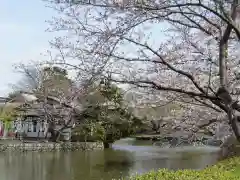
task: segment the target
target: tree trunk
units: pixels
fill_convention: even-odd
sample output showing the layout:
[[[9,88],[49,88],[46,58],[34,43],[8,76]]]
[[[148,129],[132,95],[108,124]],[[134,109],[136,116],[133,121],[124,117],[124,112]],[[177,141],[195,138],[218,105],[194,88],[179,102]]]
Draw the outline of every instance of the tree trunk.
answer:
[[[59,132],[57,131],[56,130],[56,126],[54,122],[53,122],[49,123],[49,125],[48,131],[51,135],[50,140],[54,142],[56,142],[58,140],[59,136]]]
[[[107,149],[112,147],[112,143],[106,142],[102,143],[104,144],[104,148]]]
[[[240,133],[238,125],[240,118],[240,116],[237,115],[235,111],[234,113],[235,110],[232,110],[230,115],[230,111],[228,115],[229,121],[235,136],[238,141],[239,143],[240,141]]]
[[[51,135],[50,140],[54,142],[56,142],[57,137],[56,132],[54,129],[50,128],[49,129],[48,131]]]
[[[229,124],[230,124],[235,135],[237,140],[240,142],[240,135],[239,128],[237,122],[239,118],[239,116],[237,116],[233,106],[235,103],[232,99],[229,92],[228,87],[228,74],[227,70],[228,50],[228,43],[233,27],[231,24],[228,24],[223,33],[220,29],[221,37],[219,44],[219,70],[220,86],[219,90],[221,88],[226,90],[225,95],[221,97],[217,95],[221,100],[225,107],[224,108],[228,116]],[[239,2],[237,1],[233,1],[231,5],[231,18],[234,23],[236,21],[237,13],[237,8],[239,4]],[[227,96],[231,98],[226,98]]]

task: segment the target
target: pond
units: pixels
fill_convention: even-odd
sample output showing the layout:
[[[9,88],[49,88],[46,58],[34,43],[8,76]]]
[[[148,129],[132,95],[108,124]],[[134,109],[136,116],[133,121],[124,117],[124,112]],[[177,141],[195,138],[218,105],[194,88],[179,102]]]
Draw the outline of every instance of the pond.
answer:
[[[126,177],[136,173],[143,173],[153,169],[165,168],[176,169],[182,169],[186,168],[201,169],[208,165],[216,163],[218,156],[219,149],[215,147],[193,147],[171,148],[171,149],[154,146],[153,147],[149,141],[136,141],[133,139],[128,138],[119,141],[114,144],[112,148],[103,151],[81,152],[35,152],[15,153],[17,152],[0,153],[0,179],[3,180],[78,180],[110,180],[114,178]]]

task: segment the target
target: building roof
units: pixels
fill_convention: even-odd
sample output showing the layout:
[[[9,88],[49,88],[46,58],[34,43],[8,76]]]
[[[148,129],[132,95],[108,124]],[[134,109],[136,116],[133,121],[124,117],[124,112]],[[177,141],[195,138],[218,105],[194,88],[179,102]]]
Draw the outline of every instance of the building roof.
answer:
[[[22,95],[22,96],[25,100],[25,101],[29,102],[36,101],[38,99],[35,95],[31,94],[28,94],[24,93],[20,95]]]
[[[54,116],[62,116],[70,114],[68,113],[70,112],[66,109],[73,108],[74,112],[78,114],[82,112],[82,106],[78,103],[74,101],[69,102],[69,103],[56,97],[52,96],[48,96],[46,97],[40,94],[37,94],[25,92],[22,92],[10,101],[5,104],[8,106],[13,106],[24,113],[24,115],[31,116],[44,116],[46,113],[44,109],[43,110],[43,105],[42,103],[44,102],[45,98],[49,101],[49,100],[55,102],[56,104],[54,108],[50,111],[53,111]]]

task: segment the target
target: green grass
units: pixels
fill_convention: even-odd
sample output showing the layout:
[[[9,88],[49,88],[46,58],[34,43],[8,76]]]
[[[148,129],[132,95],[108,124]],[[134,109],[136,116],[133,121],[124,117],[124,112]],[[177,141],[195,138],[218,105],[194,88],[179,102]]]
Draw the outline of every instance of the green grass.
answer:
[[[181,170],[175,171],[164,169],[162,169],[158,171],[152,171],[146,174],[140,175],[135,176],[130,178],[130,180],[240,180],[240,157],[235,157],[225,160],[224,160],[213,166],[205,168],[206,169],[200,170]]]

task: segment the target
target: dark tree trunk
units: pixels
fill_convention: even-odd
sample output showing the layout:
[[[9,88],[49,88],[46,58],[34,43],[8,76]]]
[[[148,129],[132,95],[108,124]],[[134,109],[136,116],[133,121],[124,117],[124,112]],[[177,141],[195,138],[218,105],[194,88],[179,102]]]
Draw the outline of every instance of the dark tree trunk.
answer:
[[[59,133],[60,132],[56,131],[56,126],[54,122],[51,122],[49,125],[48,131],[51,135],[50,140],[54,142],[58,142],[57,141],[59,137]]]
[[[56,136],[56,131],[53,130],[55,129],[49,128],[48,132],[51,134],[50,140],[54,142],[56,142],[57,134]]]
[[[231,116],[229,113],[229,121],[235,136],[238,142],[240,142],[240,133],[238,125],[240,118],[240,116],[234,115],[235,116]]]
[[[102,143],[104,144],[104,148],[107,149],[112,147],[112,143],[106,142]]]

